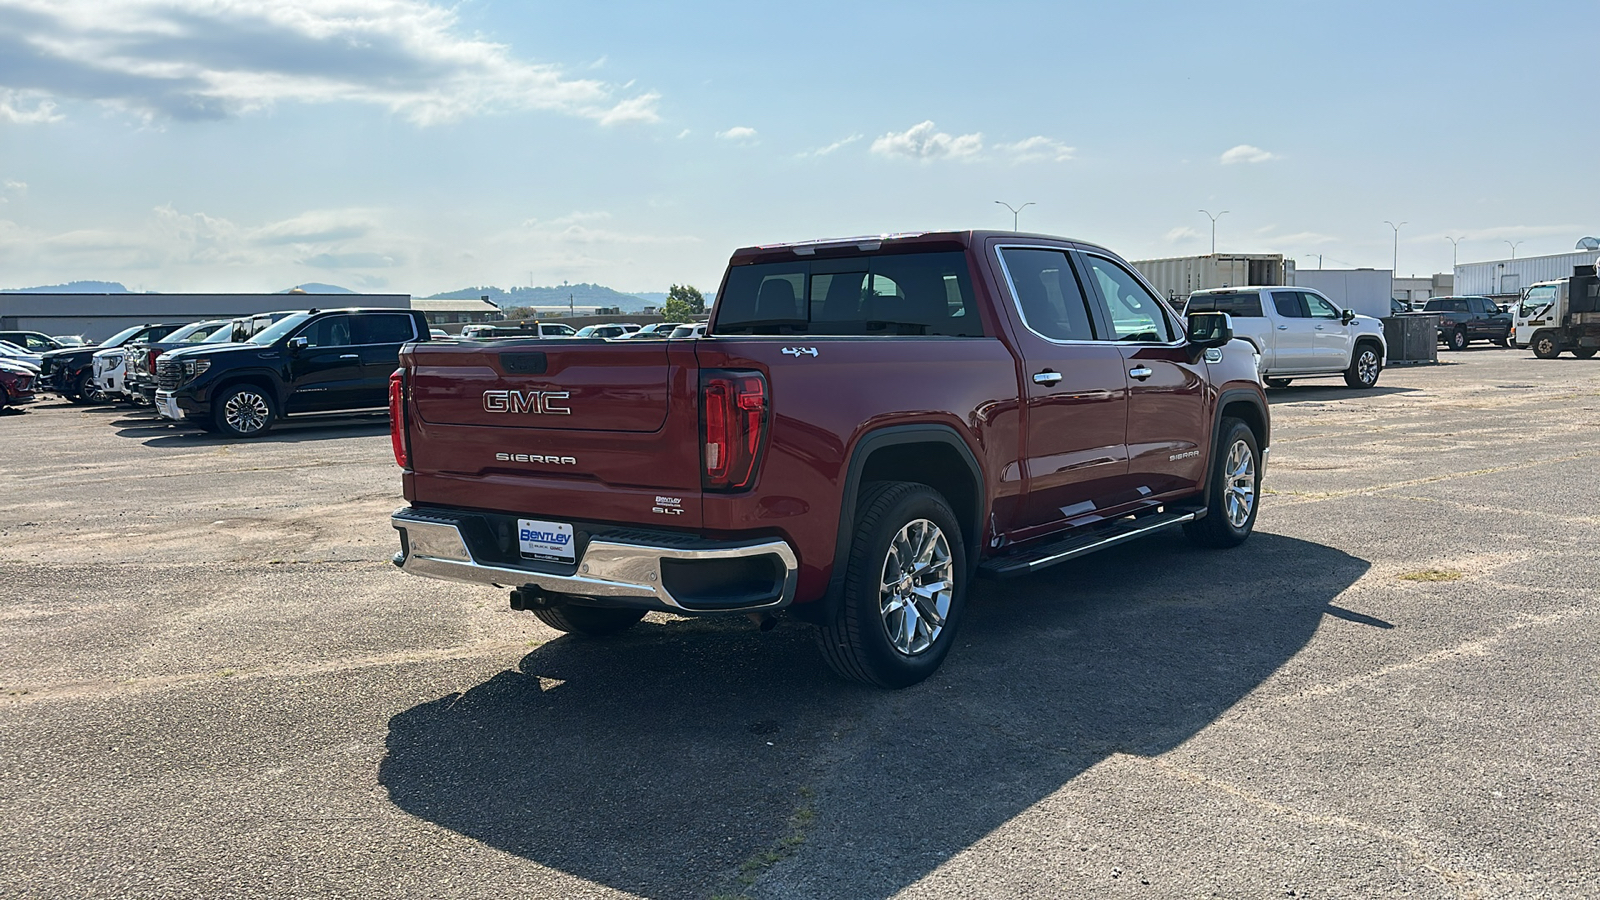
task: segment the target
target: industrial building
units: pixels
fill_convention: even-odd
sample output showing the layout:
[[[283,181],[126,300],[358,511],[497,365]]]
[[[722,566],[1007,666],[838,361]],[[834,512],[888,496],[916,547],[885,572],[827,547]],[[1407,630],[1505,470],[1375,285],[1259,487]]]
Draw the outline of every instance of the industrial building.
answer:
[[[1390,303],[1393,280],[1391,270],[1367,268],[1350,269],[1301,269],[1296,272],[1292,284],[1316,290],[1342,309],[1350,309],[1359,314],[1379,318],[1391,316]]]
[[[459,327],[452,329],[445,326],[483,323],[503,320],[507,318],[501,308],[486,299],[419,299],[411,300],[411,309],[423,311],[430,325],[444,328],[448,331],[459,331]]]
[[[1520,297],[1522,290],[1535,283],[1572,277],[1574,267],[1594,265],[1599,255],[1594,249],[1559,254],[1459,264],[1454,269],[1454,294],[1487,296],[1503,301]]]
[[[233,294],[168,293],[105,293],[101,294],[0,292],[0,330],[38,331],[49,335],[80,335],[90,343],[101,341],[128,327],[148,323],[186,323],[210,319],[231,318],[261,312],[318,308],[374,307],[408,309],[412,301],[409,294],[292,293]]]

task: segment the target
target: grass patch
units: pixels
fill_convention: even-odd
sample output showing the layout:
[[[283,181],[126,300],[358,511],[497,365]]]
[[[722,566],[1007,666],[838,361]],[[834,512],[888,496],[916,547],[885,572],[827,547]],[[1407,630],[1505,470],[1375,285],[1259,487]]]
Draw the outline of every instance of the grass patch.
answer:
[[[803,786],[798,789],[800,801],[788,821],[788,832],[771,846],[754,854],[739,865],[738,883],[743,887],[750,887],[772,866],[795,854],[807,842],[807,831],[816,820],[816,812],[812,804],[816,792],[809,787]],[[712,899],[736,900],[743,896],[734,894],[717,894]]]
[[[1397,577],[1402,580],[1421,582],[1451,582],[1460,580],[1464,577],[1463,573],[1457,570],[1449,569],[1430,568],[1404,573]]]

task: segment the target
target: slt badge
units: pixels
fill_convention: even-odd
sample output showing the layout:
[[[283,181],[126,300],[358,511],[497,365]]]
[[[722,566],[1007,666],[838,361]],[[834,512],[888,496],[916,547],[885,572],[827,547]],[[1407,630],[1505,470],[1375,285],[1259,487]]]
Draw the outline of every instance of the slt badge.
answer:
[[[782,354],[793,356],[797,358],[804,355],[808,355],[813,358],[818,357],[818,350],[814,347],[787,347],[782,349]]]

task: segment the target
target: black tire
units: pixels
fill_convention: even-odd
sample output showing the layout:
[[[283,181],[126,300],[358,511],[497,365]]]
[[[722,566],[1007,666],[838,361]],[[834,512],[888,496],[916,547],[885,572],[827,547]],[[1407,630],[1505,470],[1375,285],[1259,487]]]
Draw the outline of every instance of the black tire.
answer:
[[[270,392],[254,384],[247,383],[233,386],[222,391],[213,401],[212,419],[218,434],[235,438],[255,437],[268,432],[277,416],[276,401]]]
[[[1446,344],[1451,350],[1458,351],[1464,350],[1469,345],[1470,340],[1465,328],[1461,326],[1458,326],[1446,336]]]
[[[533,608],[532,612],[542,622],[559,631],[596,637],[611,635],[625,631],[641,621],[645,614],[645,610],[597,607],[567,604]]]
[[[1574,348],[1571,352],[1576,358],[1583,359],[1589,359],[1596,356],[1597,348]]]
[[[66,395],[71,402],[81,405],[95,405],[105,402],[105,395],[93,382],[92,372],[84,371],[72,383],[71,393]]]
[[[1214,548],[1229,548],[1243,543],[1251,534],[1259,509],[1261,469],[1259,445],[1255,434],[1242,420],[1230,417],[1222,419],[1211,465],[1206,517],[1183,525],[1186,536],[1197,545]],[[1241,523],[1237,524],[1230,519],[1230,476],[1228,465],[1235,446],[1241,442],[1248,451],[1251,471],[1248,486],[1248,510]],[[1243,499],[1235,492],[1234,499]],[[1246,485],[1239,484],[1241,491]]]
[[[1291,383],[1291,379],[1285,378],[1274,378],[1270,377],[1265,379],[1265,386],[1269,388],[1280,389],[1288,387]]]
[[[1344,373],[1344,379],[1350,388],[1372,389],[1376,384],[1383,367],[1382,355],[1376,345],[1370,342],[1361,342],[1356,345],[1350,366]]]
[[[1544,331],[1535,334],[1531,340],[1530,345],[1537,358],[1549,360],[1557,358],[1561,351],[1561,345],[1555,334],[1548,331]]]
[[[927,485],[907,482],[879,482],[865,487],[858,506],[840,608],[833,619],[819,627],[819,646],[829,665],[843,677],[879,687],[897,689],[917,684],[935,673],[953,645],[965,605],[967,587],[966,554],[959,522],[943,496]],[[922,568],[923,577],[944,578],[932,583],[949,585],[941,622],[934,623],[942,590],[923,602],[905,603],[919,575],[905,574],[902,583],[905,594],[884,598],[885,572],[907,555],[896,542],[908,530],[917,539],[918,523],[931,523],[933,530],[922,528],[919,535],[933,548],[934,563]],[[891,634],[890,617],[902,626]],[[925,625],[927,643],[921,644]]]
[[[0,410],[4,410],[10,403],[9,395],[3,384],[0,384]]]
[[[1502,348],[1510,348],[1512,345],[1509,335],[1508,336],[1492,339],[1492,343]]]

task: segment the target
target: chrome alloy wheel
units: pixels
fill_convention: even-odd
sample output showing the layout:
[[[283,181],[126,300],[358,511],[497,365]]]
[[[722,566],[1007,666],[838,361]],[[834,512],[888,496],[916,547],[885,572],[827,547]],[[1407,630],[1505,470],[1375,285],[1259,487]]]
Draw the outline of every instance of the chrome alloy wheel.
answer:
[[[1361,383],[1369,386],[1375,383],[1379,372],[1379,365],[1377,356],[1374,350],[1367,348],[1360,353],[1357,360],[1357,374]]]
[[[229,398],[224,406],[223,417],[228,426],[239,434],[253,434],[265,428],[270,416],[270,408],[263,395],[252,391],[240,391]]]
[[[1227,455],[1224,476],[1225,481],[1224,510],[1231,525],[1235,528],[1242,528],[1249,519],[1255,500],[1256,467],[1253,452],[1245,441],[1239,440],[1234,442]]]
[[[951,550],[946,536],[936,524],[926,519],[916,519],[905,525],[890,543],[882,572],[879,603],[882,622],[890,642],[899,653],[914,657],[928,650],[942,632],[949,612],[954,590]]]

